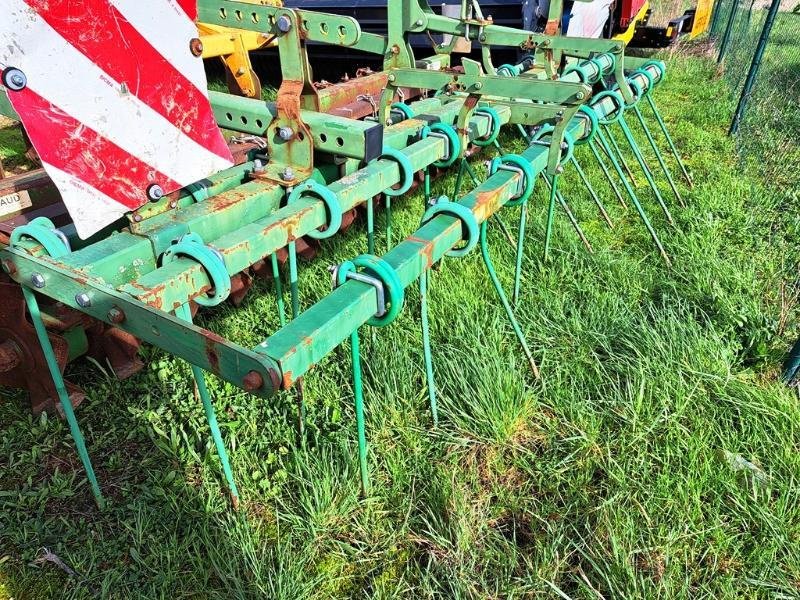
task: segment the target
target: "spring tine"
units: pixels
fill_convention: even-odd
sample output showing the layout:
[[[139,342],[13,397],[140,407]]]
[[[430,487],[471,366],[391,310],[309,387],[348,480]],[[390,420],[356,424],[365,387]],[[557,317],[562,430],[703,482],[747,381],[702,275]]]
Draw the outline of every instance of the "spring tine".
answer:
[[[592,199],[597,206],[603,218],[611,229],[613,229],[614,225],[606,211],[605,207],[587,177],[577,160],[573,154],[571,161],[575,167],[578,174],[581,180],[586,187]]]
[[[298,318],[299,310],[299,300],[298,277],[296,242],[291,240],[288,245],[288,258],[290,274],[291,315],[292,313],[292,319]]]
[[[198,392],[204,408],[205,414],[227,483],[233,508],[237,511],[239,503],[239,496],[229,459],[216,416],[216,412],[207,387],[203,370],[194,365],[190,365]],[[185,303],[175,310],[176,316],[188,323],[192,323],[192,317],[189,303]]]
[[[96,504],[101,510],[105,508],[105,501],[100,490],[89,454],[72,405],[52,344],[48,336],[34,292],[24,285],[21,287],[35,331],[52,379],[79,456],[87,476]]]
[[[438,426],[438,413],[436,391],[433,369],[429,327],[427,299],[427,281],[428,273],[427,270],[422,272],[419,280],[422,335],[424,361],[430,408],[434,427]]]
[[[552,183],[548,180],[546,175],[543,172],[543,178],[548,184],[550,192],[549,198],[545,234],[543,257],[543,261],[547,262],[549,258],[549,252],[554,219],[557,188],[557,176],[553,174]]]
[[[631,132],[624,117],[619,119],[619,124],[627,141],[631,148],[637,161],[645,175],[647,181],[666,217],[669,224],[674,224],[673,219],[669,210],[664,202],[659,190],[650,170],[645,161],[640,149]]]
[[[685,179],[690,187],[693,187],[693,181],[684,164],[670,135],[653,99],[652,98],[650,93],[645,96],[663,134],[666,139],[674,157],[682,172]]]
[[[367,446],[365,430],[364,404],[363,395],[363,388],[358,330],[356,328],[350,336],[354,398],[357,427],[359,460],[362,491],[362,495],[368,495],[370,488],[369,476],[367,462]]]
[[[374,230],[374,200],[371,196],[366,200],[367,214],[367,245],[369,254],[374,254],[375,249]]]
[[[609,126],[601,126],[605,131],[607,137],[610,142],[610,146],[616,154],[616,156],[623,169],[630,179],[631,183],[634,187],[638,187],[638,184],[634,176],[632,171],[628,165],[619,145]],[[609,150],[605,150],[609,153],[609,157],[613,158]]]
[[[616,183],[604,161],[594,141],[590,140],[588,144],[595,158],[606,178],[612,190],[623,208],[627,208],[627,204],[618,188]]]
[[[386,224],[385,228],[386,240],[387,248],[391,248],[392,244],[391,240],[392,228],[392,217],[391,196],[384,194],[385,210],[385,216]]]
[[[280,273],[278,261],[276,253],[271,253],[271,259],[272,271],[274,286],[277,302],[278,313],[281,327],[282,327],[286,324],[285,313],[285,309],[283,295],[283,288]]]
[[[424,208],[426,209],[431,203],[432,198],[431,195],[431,184],[430,167],[426,167],[424,170],[423,186],[424,200]]]
[[[520,292],[522,263],[524,248],[525,234],[528,208],[526,201],[520,208],[520,215],[518,233],[516,248],[514,285],[512,297],[512,302],[515,308],[518,304]]]
[[[464,170],[465,159],[462,158],[459,165],[453,191],[452,197],[455,198],[459,197],[464,174]],[[427,197],[426,199],[426,207],[429,203]]]
[[[622,181],[625,188],[635,206],[636,210],[657,247],[662,257],[668,266],[671,266],[671,262],[657,234],[651,224],[632,187],[625,177],[619,164],[612,158],[612,164],[618,176]],[[603,148],[610,156],[607,139],[601,129],[598,129],[597,138]]]
[[[644,133],[670,186],[678,203],[683,208],[687,208],[681,196],[677,187],[658,147],[648,127],[638,106],[634,105],[633,110]]]
[[[480,243],[481,253],[486,267],[491,280],[524,353],[528,361],[535,379],[539,379],[540,375],[538,367],[529,348],[523,333],[516,319],[512,308],[507,299],[500,281],[497,275],[490,257],[488,248],[487,231],[487,220],[480,225]]]

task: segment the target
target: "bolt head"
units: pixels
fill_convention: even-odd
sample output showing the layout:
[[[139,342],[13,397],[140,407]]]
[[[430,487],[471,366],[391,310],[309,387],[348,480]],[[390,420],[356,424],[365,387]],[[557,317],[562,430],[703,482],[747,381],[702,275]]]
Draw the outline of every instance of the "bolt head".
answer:
[[[92,303],[91,299],[87,293],[83,292],[83,293],[76,294],[75,298],[75,302],[82,308],[86,308],[90,307]]]
[[[290,31],[292,27],[292,23],[290,18],[286,15],[281,15],[277,20],[276,25],[279,31],[283,33],[286,33]]]
[[[2,81],[3,85],[8,89],[12,91],[19,91],[25,88],[27,84],[27,79],[24,73],[20,69],[13,67],[9,67],[3,72]]]
[[[190,50],[193,56],[198,57],[202,55],[203,51],[203,45],[202,41],[198,38],[192,38],[190,41]]]
[[[289,167],[286,167],[281,173],[281,178],[285,181],[290,181],[294,179],[295,177],[293,169]]]
[[[415,21],[415,26],[419,27],[423,25],[424,23],[422,19],[419,19]]]
[[[44,288],[46,284],[44,277],[39,273],[33,273],[30,279],[32,284],[35,288],[40,289]]]
[[[285,141],[289,141],[294,135],[293,130],[289,127],[284,126],[279,128],[278,133],[279,137]]]
[[[143,218],[139,213],[135,214],[133,218],[134,222],[141,222]]]
[[[160,185],[156,184],[151,184],[147,189],[147,196],[151,201],[155,201],[160,200],[164,196],[164,192]]]
[[[107,314],[107,317],[109,321],[115,324],[119,324],[125,321],[125,313],[120,309],[116,307],[112,307]]]
[[[396,76],[395,75],[390,73],[387,77],[387,79],[389,82],[393,82],[396,80]]]

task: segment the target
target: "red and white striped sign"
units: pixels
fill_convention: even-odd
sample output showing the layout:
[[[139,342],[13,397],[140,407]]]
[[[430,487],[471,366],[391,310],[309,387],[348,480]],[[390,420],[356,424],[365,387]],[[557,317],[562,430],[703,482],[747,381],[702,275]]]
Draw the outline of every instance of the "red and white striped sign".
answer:
[[[208,98],[202,59],[191,54],[190,41],[197,36],[195,0],[4,0],[0,22],[0,70],[4,74],[21,71],[26,81],[23,89],[6,91],[47,171],[55,183],[82,239],[89,236],[152,199],[148,194],[157,186],[166,194],[233,165],[232,156],[215,122]]]

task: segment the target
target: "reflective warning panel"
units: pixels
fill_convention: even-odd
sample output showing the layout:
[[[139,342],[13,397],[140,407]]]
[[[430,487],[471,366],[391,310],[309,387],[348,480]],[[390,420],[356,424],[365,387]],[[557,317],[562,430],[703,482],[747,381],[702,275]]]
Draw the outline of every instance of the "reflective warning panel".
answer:
[[[198,35],[195,25],[196,7],[194,0],[4,0],[0,26],[0,78],[44,166],[58,188],[80,236],[85,238],[144,204],[232,165],[232,157],[216,125],[208,99],[202,59],[192,54],[189,42]]]

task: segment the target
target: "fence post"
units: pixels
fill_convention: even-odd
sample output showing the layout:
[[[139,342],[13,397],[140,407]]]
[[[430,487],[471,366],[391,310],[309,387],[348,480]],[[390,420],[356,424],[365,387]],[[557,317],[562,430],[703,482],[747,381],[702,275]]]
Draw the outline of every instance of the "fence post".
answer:
[[[740,122],[746,109],[747,103],[750,97],[754,83],[761,65],[763,57],[780,5],[780,0],[772,0],[769,11],[763,26],[760,36],[737,106],[729,131],[729,135],[735,134],[738,130]]]
[[[729,17],[720,46],[717,63],[721,63],[727,50],[730,40],[731,33],[739,4],[739,0],[733,0]]]
[[[709,29],[709,36],[715,38],[717,34],[717,24],[720,12],[722,8],[723,0],[715,0],[715,2],[712,11],[712,18],[711,23]]]

